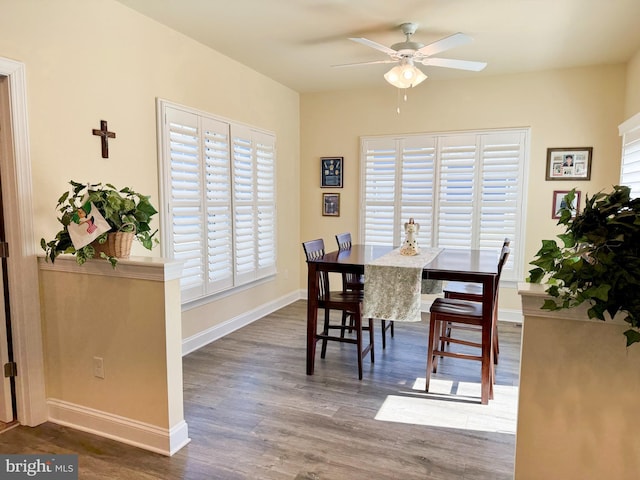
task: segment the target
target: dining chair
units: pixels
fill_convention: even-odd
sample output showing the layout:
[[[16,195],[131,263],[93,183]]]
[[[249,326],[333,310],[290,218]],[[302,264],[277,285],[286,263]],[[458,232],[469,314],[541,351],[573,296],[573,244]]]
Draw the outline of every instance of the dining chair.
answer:
[[[325,358],[328,341],[356,344],[358,353],[358,378],[362,380],[363,372],[363,360],[369,353],[371,363],[374,363],[374,337],[372,319],[368,319],[367,327],[362,327],[362,293],[355,291],[331,291],[328,272],[318,271],[318,309],[324,311],[324,323],[321,333],[315,333],[316,341],[322,339],[321,358]],[[307,262],[322,257],[325,253],[324,241],[319,239],[302,243]],[[331,324],[330,314],[333,309],[350,314],[353,319],[353,326],[348,326],[344,324]],[[368,331],[369,344],[363,344],[363,331]],[[344,336],[345,330],[355,331],[355,338]],[[340,336],[332,335],[331,330],[340,330]]]
[[[494,349],[494,332],[496,324],[496,317],[495,312],[497,307],[498,289],[501,267],[506,262],[510,252],[509,247],[504,246],[501,252],[498,267],[498,273],[494,281],[494,294],[491,300],[492,315],[488,318],[483,317],[483,302],[446,298],[437,298],[430,307],[430,320],[425,391],[428,392],[432,373],[437,373],[438,358],[443,357],[450,357],[481,362],[481,387],[482,391],[481,404],[487,404],[489,399],[493,399],[494,363],[490,360]],[[442,336],[442,326],[450,323],[453,327],[462,326],[473,326],[481,331],[481,340],[478,342],[452,336]],[[442,346],[444,338],[448,344],[457,344],[480,349],[480,354],[473,354],[462,351],[445,350]]]
[[[357,291],[362,293],[364,290],[364,275],[360,275],[351,273],[342,273],[343,291]],[[339,251],[351,249],[352,243],[351,232],[343,232],[345,233],[336,234],[335,236]],[[382,348],[386,350],[386,332],[389,331],[391,337],[394,338],[394,322],[381,319]],[[349,313],[345,312],[343,314],[343,324],[345,324]]]
[[[355,274],[353,273],[342,273],[343,286],[345,290],[362,291],[364,288],[364,275]],[[351,234],[348,232],[335,235],[339,250],[351,250],[352,242]]]
[[[473,301],[482,301],[482,284],[469,282],[452,281],[447,283],[443,289],[444,297],[449,298]],[[497,323],[494,332],[494,363],[498,364],[499,348],[499,343]],[[450,337],[452,325],[449,323],[442,323],[442,337]],[[466,326],[458,326],[458,328],[465,330],[470,330],[481,331],[477,326],[468,325]],[[506,237],[503,242],[502,248],[506,247],[510,247],[510,238]],[[441,349],[444,348],[444,344],[448,343],[445,338],[441,342]],[[499,264],[500,271],[503,264]]]

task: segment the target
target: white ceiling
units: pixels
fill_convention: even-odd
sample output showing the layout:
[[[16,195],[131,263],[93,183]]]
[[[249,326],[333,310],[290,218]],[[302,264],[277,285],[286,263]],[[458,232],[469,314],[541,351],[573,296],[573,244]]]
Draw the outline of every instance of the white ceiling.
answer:
[[[387,85],[382,76],[391,66],[383,64],[336,68],[330,65],[386,59],[386,54],[352,41],[348,37],[364,37],[387,46],[405,39],[398,26],[408,21],[420,24],[412,40],[427,44],[456,32],[463,32],[473,37],[475,42],[436,55],[441,57],[488,62],[487,68],[481,72],[469,72],[437,67],[419,67],[432,79],[465,78],[550,69],[625,62],[640,49],[640,0],[117,0],[128,6],[299,92],[306,92]]]

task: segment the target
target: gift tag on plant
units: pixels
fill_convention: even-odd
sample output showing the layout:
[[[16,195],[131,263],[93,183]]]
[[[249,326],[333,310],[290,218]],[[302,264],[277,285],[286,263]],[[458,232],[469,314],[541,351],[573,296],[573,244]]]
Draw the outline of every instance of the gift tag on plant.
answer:
[[[103,216],[92,202],[86,202],[76,211],[72,217],[72,221],[68,226],[68,232],[74,247],[77,250],[87,245],[104,233],[110,230],[110,226]]]

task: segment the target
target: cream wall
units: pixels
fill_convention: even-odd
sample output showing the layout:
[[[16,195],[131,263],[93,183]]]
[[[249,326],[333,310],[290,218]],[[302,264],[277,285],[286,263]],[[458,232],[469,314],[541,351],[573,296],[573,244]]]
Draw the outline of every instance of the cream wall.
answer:
[[[381,72],[372,67],[372,75],[380,75],[381,88],[325,93],[302,94],[301,99],[301,180],[303,217],[301,221],[301,235],[303,240],[321,237],[333,246],[335,232],[351,231],[357,242],[359,222],[359,136],[415,132],[434,132],[492,128],[531,127],[531,154],[527,176],[528,199],[524,245],[525,275],[529,269],[526,259],[532,259],[543,239],[554,238],[559,232],[555,222],[550,217],[553,190],[567,190],[575,186],[584,193],[592,194],[617,183],[619,176],[620,142],[616,127],[624,118],[625,65],[568,69],[515,75],[476,78],[470,73],[467,78],[453,81],[427,81],[409,92],[408,102],[400,102],[401,113],[396,113],[398,98],[396,89],[384,83]],[[572,182],[545,181],[546,149],[550,147],[569,147],[592,146],[594,150],[591,181]],[[332,190],[319,188],[319,164],[321,156],[344,156],[344,188]],[[335,192],[341,193],[341,217],[322,217],[321,212],[322,192]],[[519,298],[514,288],[501,291],[501,308],[519,310]],[[302,268],[300,283],[306,285],[306,269]]]
[[[640,50],[629,60],[627,67],[626,95],[625,110],[625,120],[640,112]]]
[[[0,56],[24,63],[26,67],[30,143],[33,178],[35,236],[50,239],[59,228],[54,206],[70,180],[112,183],[118,187],[128,186],[151,196],[152,202],[158,206],[158,176],[156,144],[156,97],[162,98],[275,132],[277,138],[278,271],[276,279],[205,307],[191,310],[183,317],[183,337],[187,337],[270,301],[297,291],[300,265],[299,257],[289,253],[299,249],[300,194],[299,189],[299,97],[296,92],[112,0],[0,0]],[[100,141],[90,130],[100,127],[100,120],[107,120],[109,129],[118,136],[109,142],[110,159],[101,159]],[[133,255],[149,255],[142,247],[134,244]],[[150,255],[158,257],[162,253],[157,247]]]

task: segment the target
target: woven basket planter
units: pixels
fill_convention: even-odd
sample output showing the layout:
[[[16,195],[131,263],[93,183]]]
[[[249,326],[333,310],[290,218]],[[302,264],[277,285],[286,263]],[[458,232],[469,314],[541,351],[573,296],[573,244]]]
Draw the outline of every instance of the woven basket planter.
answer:
[[[108,233],[106,242],[101,244],[96,240],[91,244],[95,250],[95,257],[99,258],[102,251],[108,256],[119,258],[127,258],[130,256],[130,252],[134,236],[134,232],[116,232],[114,233]]]

